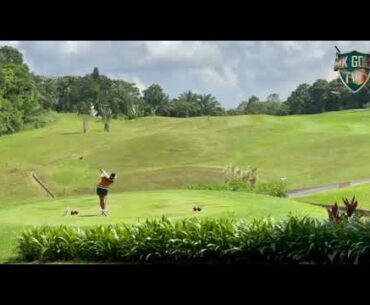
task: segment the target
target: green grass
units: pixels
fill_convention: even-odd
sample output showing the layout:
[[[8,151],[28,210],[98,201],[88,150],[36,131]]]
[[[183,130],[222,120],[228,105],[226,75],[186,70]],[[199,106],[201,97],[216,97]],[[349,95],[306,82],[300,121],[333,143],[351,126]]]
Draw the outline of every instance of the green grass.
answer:
[[[111,215],[107,217],[99,217],[99,208],[96,196],[85,196],[55,200],[32,201],[28,202],[22,201],[14,202],[10,205],[0,205],[0,262],[8,261],[14,251],[15,238],[25,227],[45,225],[63,225],[85,226],[97,224],[123,223],[135,223],[139,220],[144,220],[148,218],[155,218],[166,216],[172,219],[180,219],[194,217],[200,217],[242,219],[250,219],[268,217],[272,217],[277,220],[285,218],[291,213],[298,216],[309,216],[319,218],[326,218],[326,212],[323,208],[317,207],[287,199],[255,194],[225,191],[202,191],[180,190],[172,190],[168,191],[152,191],[132,192],[117,194],[111,194],[109,198],[109,208]],[[63,216],[67,207],[81,211],[79,216]],[[203,208],[201,212],[195,214],[192,209],[195,204]]]
[[[59,197],[91,194],[98,179],[98,168],[102,167],[110,171],[117,171],[119,178],[113,187],[116,192],[155,189],[168,189],[181,188],[191,184],[222,181],[222,169],[229,163],[242,167],[253,165],[258,166],[260,178],[265,181],[286,177],[289,189],[329,183],[352,179],[368,177],[370,170],[370,110],[359,112],[350,110],[313,115],[278,117],[263,115],[201,118],[172,118],[148,117],[130,121],[113,120],[110,133],[103,132],[103,125],[98,122],[90,122],[90,134],[82,134],[82,121],[72,114],[60,115],[56,123],[44,128],[20,132],[13,135],[0,137],[0,185],[2,190],[0,202],[5,203],[22,199],[41,199],[46,195],[26,174],[33,169]]]
[[[298,201],[309,203],[314,203],[326,205],[332,205],[336,202],[341,206],[345,206],[342,202],[342,198],[346,197],[350,199],[355,195],[358,200],[358,209],[366,210],[370,210],[370,185],[362,185],[360,186],[348,187],[336,190],[326,192],[315,195],[308,196],[295,199]]]

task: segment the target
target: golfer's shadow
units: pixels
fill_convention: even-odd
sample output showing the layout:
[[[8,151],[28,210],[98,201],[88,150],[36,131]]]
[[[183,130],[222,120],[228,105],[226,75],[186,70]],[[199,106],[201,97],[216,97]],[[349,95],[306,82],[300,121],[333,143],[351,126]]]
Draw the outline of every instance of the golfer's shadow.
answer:
[[[99,214],[87,214],[83,215],[78,215],[81,217],[96,217],[101,215]]]

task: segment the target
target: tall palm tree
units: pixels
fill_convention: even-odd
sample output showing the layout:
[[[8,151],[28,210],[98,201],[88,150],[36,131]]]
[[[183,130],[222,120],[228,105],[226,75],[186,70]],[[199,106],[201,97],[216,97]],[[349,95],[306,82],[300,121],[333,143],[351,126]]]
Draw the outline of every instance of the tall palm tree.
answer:
[[[198,100],[202,115],[212,115],[217,113],[217,111],[221,110],[221,106],[220,104],[215,97],[210,94],[206,94],[208,95],[201,95]]]
[[[197,103],[198,97],[199,97],[198,94],[194,93],[193,92],[189,90],[189,91],[183,93],[177,98],[180,100],[181,100],[192,103]]]

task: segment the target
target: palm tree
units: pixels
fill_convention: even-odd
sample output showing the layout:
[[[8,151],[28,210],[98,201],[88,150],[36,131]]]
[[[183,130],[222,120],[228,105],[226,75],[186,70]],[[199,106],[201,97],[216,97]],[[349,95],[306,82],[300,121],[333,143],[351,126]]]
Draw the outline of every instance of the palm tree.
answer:
[[[176,100],[178,103],[183,105],[187,104],[189,109],[187,117],[188,116],[194,116],[201,115],[201,113],[199,105],[199,95],[194,93],[189,90],[189,91],[182,93]]]
[[[199,95],[194,93],[193,92],[189,90],[189,91],[182,93],[178,98],[178,100],[181,100],[192,103],[197,103],[197,102]]]
[[[221,107],[219,103],[215,97],[210,94],[206,94],[208,95],[203,95],[199,96],[198,101],[200,108],[201,114],[204,115],[212,115],[217,113],[217,111],[221,110]]]

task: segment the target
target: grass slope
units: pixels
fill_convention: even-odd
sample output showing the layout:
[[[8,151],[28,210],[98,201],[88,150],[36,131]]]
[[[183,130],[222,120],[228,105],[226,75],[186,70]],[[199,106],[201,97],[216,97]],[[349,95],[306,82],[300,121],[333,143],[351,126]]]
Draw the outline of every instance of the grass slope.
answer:
[[[169,189],[182,187],[193,183],[218,181],[222,179],[222,170],[226,164],[232,163],[239,166],[256,165],[262,180],[278,179],[286,176],[289,188],[294,188],[318,185],[369,176],[370,168],[370,120],[370,111],[357,112],[350,110],[316,115],[307,115],[280,117],[262,115],[225,117],[173,118],[148,117],[130,121],[113,120],[110,133],[103,132],[103,125],[98,122],[90,122],[90,134],[82,134],[82,121],[72,114],[59,115],[59,120],[54,124],[45,128],[22,132],[13,135],[0,137],[0,180],[1,194],[0,203],[23,199],[40,199],[45,197],[45,193],[27,174],[33,169],[59,197],[92,194],[96,185],[99,167],[118,172],[119,178],[113,187],[117,192],[156,189]]]

